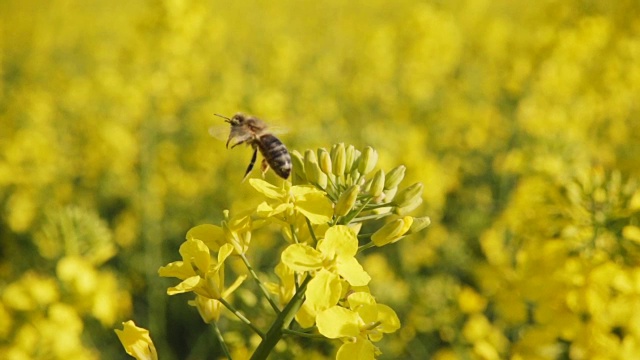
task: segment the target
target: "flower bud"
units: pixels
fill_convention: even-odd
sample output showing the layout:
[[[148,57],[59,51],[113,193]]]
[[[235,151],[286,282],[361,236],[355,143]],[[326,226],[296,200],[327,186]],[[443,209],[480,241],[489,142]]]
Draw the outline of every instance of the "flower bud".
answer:
[[[306,178],[304,166],[304,161],[302,156],[297,150],[293,150],[290,154],[291,155],[292,165],[293,172],[292,181],[294,185],[306,182]]]
[[[353,185],[340,195],[340,196],[334,210],[335,215],[339,216],[343,216],[347,215],[350,210],[352,209],[356,202],[359,191],[359,186]]]
[[[329,152],[325,149],[323,148],[319,148],[318,151],[318,160],[320,168],[327,175],[332,173],[332,164]]]
[[[413,218],[413,222],[410,228],[409,233],[413,234],[422,230],[427,227],[431,224],[431,220],[428,216],[424,216],[426,217]]]
[[[421,198],[423,187],[422,183],[416,183],[399,192],[396,196],[394,201],[397,207],[405,207],[411,203],[414,203],[416,198]]]
[[[345,171],[346,173],[350,173],[354,167],[354,165],[359,156],[359,152],[357,151],[353,145],[349,145],[345,150]]]
[[[417,208],[422,202],[422,193],[423,187],[422,183],[416,183],[404,189],[397,194],[394,200],[396,207],[394,210],[395,213],[401,216],[405,215]]]
[[[213,322],[218,321],[222,304],[216,300],[205,297],[206,296],[197,295],[195,299],[188,303],[196,307],[201,317],[205,323],[209,324]]]
[[[306,177],[309,182],[313,184],[320,184],[322,180],[322,175],[324,175],[325,185],[326,187],[326,174],[322,173],[318,164],[315,152],[311,150],[307,150],[305,153],[305,169]]]
[[[377,198],[382,194],[385,182],[385,175],[384,171],[380,168],[375,174],[373,178],[369,192],[374,198]]]
[[[398,188],[396,187],[386,190],[383,191],[383,192],[385,196],[384,197],[385,202],[391,202],[394,198],[397,192]]]
[[[345,173],[346,161],[346,156],[344,143],[340,143],[333,146],[331,153],[331,157],[333,168],[333,173],[337,176],[343,175]]]
[[[413,218],[410,216],[406,216],[404,217],[390,222],[385,225],[377,231],[371,236],[371,239],[374,244],[379,247],[383,246],[387,244],[395,242],[405,235],[410,228],[413,222]]]
[[[367,146],[364,150],[363,154],[360,158],[359,165],[358,170],[359,168],[360,173],[365,175],[372,171],[376,164],[378,159],[378,155],[376,150],[369,146]]]
[[[387,174],[384,186],[385,190],[391,189],[396,187],[400,184],[404,177],[406,168],[404,165],[399,165],[393,169]]]

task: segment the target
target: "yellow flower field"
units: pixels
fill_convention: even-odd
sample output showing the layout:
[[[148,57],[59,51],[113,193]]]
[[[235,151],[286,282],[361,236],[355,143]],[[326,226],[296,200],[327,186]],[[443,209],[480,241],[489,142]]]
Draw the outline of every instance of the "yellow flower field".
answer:
[[[247,358],[270,354],[273,359],[532,359],[631,359],[640,358],[640,3],[634,0],[498,1],[218,1],[151,0],[143,1],[0,1],[0,359],[108,359],[143,358],[176,359]],[[214,114],[230,117],[237,112],[253,114],[271,124],[292,155],[293,173],[286,182],[269,170],[261,181],[259,158],[247,181],[241,182],[253,152],[245,146],[225,149],[230,125]]]

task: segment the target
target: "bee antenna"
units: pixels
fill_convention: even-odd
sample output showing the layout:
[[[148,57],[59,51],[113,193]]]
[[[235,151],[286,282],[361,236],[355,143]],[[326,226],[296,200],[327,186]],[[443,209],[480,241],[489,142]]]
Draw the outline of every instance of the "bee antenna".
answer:
[[[225,119],[226,122],[231,122],[231,119],[225,116],[215,113],[214,114],[214,115],[222,118]]]

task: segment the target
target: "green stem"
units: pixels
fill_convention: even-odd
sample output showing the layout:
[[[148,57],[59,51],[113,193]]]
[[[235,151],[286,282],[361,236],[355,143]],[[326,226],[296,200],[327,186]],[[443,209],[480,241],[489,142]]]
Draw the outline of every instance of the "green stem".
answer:
[[[327,338],[320,334],[310,333],[299,331],[287,329],[283,329],[283,333],[289,335],[295,335],[301,337],[317,339],[325,339]]]
[[[219,298],[221,299],[218,299],[222,304],[244,323],[246,324],[263,339],[265,338],[265,334],[259,329],[249,320],[241,313],[237,310],[229,303],[223,298]]]
[[[375,204],[367,206],[366,210],[372,210],[374,209],[388,207],[392,207],[393,205],[393,203],[391,202],[387,203]]]
[[[256,283],[267,300],[276,313],[280,312],[278,306],[271,297],[268,291],[264,285],[259,279],[257,274],[253,268],[244,254],[239,254],[242,260]]]
[[[374,214],[361,217],[352,219],[352,222],[360,222],[368,220],[376,219],[380,219],[386,217],[390,215],[392,215],[392,213],[385,213],[383,214]]]
[[[292,238],[297,245],[299,242],[299,241],[295,232],[295,228],[293,224],[290,224],[290,228],[292,236]]]
[[[317,244],[318,241],[316,237],[311,224],[308,218],[305,217],[306,222],[309,229],[309,231],[314,242],[315,243]]]
[[[356,211],[341,219],[343,221],[339,222],[345,225],[346,225],[352,222],[357,215],[359,215],[370,202],[372,199],[370,196],[365,203]]]
[[[304,300],[304,295],[308,284],[312,277],[311,276],[307,276],[293,297],[283,310],[277,317],[268,331],[266,336],[258,346],[252,355],[251,360],[265,360],[282,337],[285,329],[290,325]]]
[[[363,251],[371,248],[375,246],[376,245],[372,242],[370,242],[368,243],[363,245],[359,247],[358,248],[357,253],[359,253]]]
[[[212,322],[211,324],[213,328],[214,333],[226,357],[230,360],[232,359],[229,350],[219,329],[216,323]]]

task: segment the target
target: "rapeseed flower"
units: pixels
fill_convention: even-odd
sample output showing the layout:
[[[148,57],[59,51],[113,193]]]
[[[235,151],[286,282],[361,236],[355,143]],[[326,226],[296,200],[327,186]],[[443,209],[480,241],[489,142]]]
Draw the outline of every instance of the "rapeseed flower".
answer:
[[[395,312],[388,306],[381,304],[377,304],[372,295],[366,292],[358,292],[348,295],[347,300],[348,308],[336,305],[317,313],[316,322],[319,332],[326,337],[334,339],[342,339],[344,343],[338,351],[336,359],[340,360],[345,359],[372,359],[381,352],[371,342],[381,341],[384,333],[392,333],[400,328],[400,322]]]

